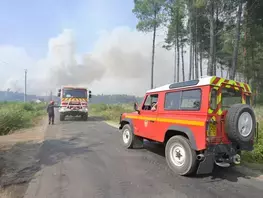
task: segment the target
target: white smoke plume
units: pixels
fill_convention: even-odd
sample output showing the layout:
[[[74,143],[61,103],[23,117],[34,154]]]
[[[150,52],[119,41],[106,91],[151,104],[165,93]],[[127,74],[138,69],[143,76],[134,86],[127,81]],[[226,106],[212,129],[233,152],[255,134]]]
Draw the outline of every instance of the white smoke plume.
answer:
[[[87,54],[81,55],[81,62],[77,62],[75,50],[76,45],[72,31],[66,30],[56,38],[50,39],[49,44],[48,60],[52,64],[48,72],[49,80],[51,86],[72,85],[81,85],[91,87],[95,93],[123,93],[141,95],[149,88],[150,82],[151,57],[152,43],[152,34],[144,34],[131,29],[127,27],[121,27],[109,32],[102,32],[95,45],[94,50]],[[174,56],[172,51],[168,51],[162,48],[163,42],[163,36],[157,37],[154,77],[154,83],[156,87],[173,81],[174,63]],[[188,66],[188,61],[185,57],[185,65]]]
[[[70,30],[65,30],[58,36],[50,39],[48,43],[48,52],[46,57],[41,60],[37,61],[32,60],[28,66],[28,91],[34,93],[45,93],[49,90],[55,91],[61,86],[66,85],[85,86],[91,89],[94,94],[129,94],[142,95],[150,86],[151,58],[152,48],[152,34],[145,34],[131,29],[127,27],[120,27],[110,31],[105,31],[100,34],[98,39],[95,43],[93,50],[84,54],[77,54],[76,51],[77,44],[74,37],[74,31]],[[161,47],[164,43],[164,32],[158,32],[156,43],[156,50],[154,74],[154,87],[173,82],[174,70],[174,50],[168,51]],[[184,57],[186,79],[188,79],[189,54],[185,53]],[[23,87],[23,71],[21,67],[19,74],[21,75],[19,80],[21,88]],[[11,73],[10,78],[18,76]],[[180,80],[182,80],[181,69],[180,70]]]

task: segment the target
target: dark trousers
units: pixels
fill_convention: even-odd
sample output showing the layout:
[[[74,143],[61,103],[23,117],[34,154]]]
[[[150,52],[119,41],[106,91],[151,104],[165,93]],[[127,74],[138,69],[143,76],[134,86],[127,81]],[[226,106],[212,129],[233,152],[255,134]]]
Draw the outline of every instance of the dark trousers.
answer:
[[[49,124],[52,124],[50,123],[54,124],[54,114],[48,114],[49,118]]]

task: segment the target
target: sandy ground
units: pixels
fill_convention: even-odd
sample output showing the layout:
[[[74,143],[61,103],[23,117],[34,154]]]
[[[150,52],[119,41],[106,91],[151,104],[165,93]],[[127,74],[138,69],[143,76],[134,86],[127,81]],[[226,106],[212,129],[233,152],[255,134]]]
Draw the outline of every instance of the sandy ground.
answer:
[[[20,130],[12,134],[4,136],[0,136],[0,176],[1,174],[0,183],[0,198],[23,198],[23,192],[27,189],[28,185],[27,183],[31,180],[34,175],[31,175],[36,171],[40,170],[40,165],[37,159],[38,153],[44,139],[44,134],[46,130],[47,124],[47,120],[43,117],[35,127],[27,129]]]

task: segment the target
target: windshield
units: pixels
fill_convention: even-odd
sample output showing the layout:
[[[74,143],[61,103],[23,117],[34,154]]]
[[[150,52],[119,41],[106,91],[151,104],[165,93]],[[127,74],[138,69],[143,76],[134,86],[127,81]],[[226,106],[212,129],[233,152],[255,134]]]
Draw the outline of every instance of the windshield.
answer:
[[[235,104],[242,103],[242,93],[238,90],[236,90],[232,88],[222,88],[222,109],[224,110],[229,108],[233,105]]]
[[[68,98],[72,97],[81,98],[87,98],[87,90],[83,89],[64,89],[63,92],[63,98]]]

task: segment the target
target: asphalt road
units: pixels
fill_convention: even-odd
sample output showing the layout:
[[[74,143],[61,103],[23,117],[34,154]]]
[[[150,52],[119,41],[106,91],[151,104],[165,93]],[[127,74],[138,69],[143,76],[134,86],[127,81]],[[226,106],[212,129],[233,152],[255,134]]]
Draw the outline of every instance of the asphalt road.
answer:
[[[165,161],[164,154],[164,149],[161,145],[147,144],[145,149],[133,150],[127,150],[122,147],[120,140],[121,136],[117,129],[110,126],[96,118],[90,118],[88,122],[76,121],[69,121],[59,122],[58,120],[54,126],[49,126],[46,135],[45,141],[40,151],[40,156],[41,170],[34,179],[30,183],[26,193],[25,198],[102,198],[169,198],[199,198],[212,198],[221,197],[242,198],[263,197],[263,182],[252,179],[231,169],[221,169],[217,168],[212,175],[195,177],[193,178],[177,176],[169,169]]]

